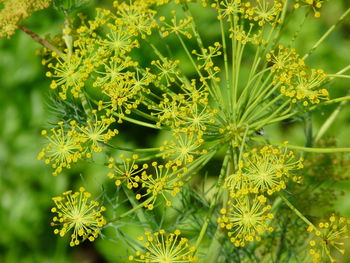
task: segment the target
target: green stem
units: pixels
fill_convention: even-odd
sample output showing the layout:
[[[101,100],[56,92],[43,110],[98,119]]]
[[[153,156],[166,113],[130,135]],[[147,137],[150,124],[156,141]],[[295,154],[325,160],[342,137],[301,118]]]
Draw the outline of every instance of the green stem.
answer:
[[[215,205],[216,207],[218,197],[220,193],[221,187],[227,168],[230,156],[230,150],[228,150],[225,156],[220,173],[218,180],[216,185],[215,192],[212,198],[207,216],[202,227],[199,235],[196,242],[195,246],[196,250],[194,253],[194,256],[197,251],[204,236],[211,220],[212,215],[214,211]]]
[[[305,126],[304,130],[306,138],[306,142],[305,146],[308,147],[312,147],[313,143],[313,131],[312,118],[312,114],[313,113],[309,112],[306,114],[305,121]]]
[[[224,58],[225,72],[226,84],[227,96],[230,97],[230,84],[229,71],[228,62],[227,47],[225,34],[224,25],[221,17],[220,22],[220,26],[222,39],[223,49]],[[229,110],[231,111],[232,109],[231,105],[231,101],[232,100],[228,99]],[[220,12],[219,13],[220,15]]]
[[[306,21],[306,20],[310,13],[311,9],[309,9],[305,14],[303,19],[298,28],[295,32],[289,45],[289,47],[291,47],[297,38],[301,31]]]
[[[346,152],[350,152],[350,148],[342,147],[344,148],[324,148],[306,147],[288,144],[275,142],[271,142],[269,143],[275,145],[280,146],[284,146],[290,149],[293,149],[307,152],[326,153]],[[250,137],[250,139],[257,141],[264,142],[266,141],[262,138],[258,137]]]
[[[158,148],[151,148],[137,149],[129,148],[118,146],[116,146],[105,143],[105,145],[114,149],[117,149],[122,151],[135,152],[155,152],[160,150],[159,146]]]
[[[222,245],[223,240],[225,236],[225,234],[220,227],[221,226],[218,226],[213,238],[212,242],[208,250],[207,255],[208,255],[204,263],[217,263],[217,259],[220,253]]]
[[[316,135],[314,139],[315,142],[317,142],[325,133],[330,127],[333,123],[340,112],[342,108],[347,102],[348,101],[342,101],[337,107],[331,114],[323,124]]]
[[[314,227],[315,227],[302,213],[293,206],[293,204],[291,204],[289,200],[281,193],[283,192],[279,192],[279,195],[281,198],[294,213],[308,225]]]
[[[341,16],[336,23],[331,26],[324,34],[314,45],[304,56],[305,57],[301,58],[305,60],[325,39],[333,32],[337,25],[341,23],[350,12],[350,8],[348,8]]]
[[[122,217],[126,215],[126,214],[130,214],[130,211],[131,211],[135,212],[139,220],[143,226],[146,232],[152,230],[146,217],[142,209],[139,209],[152,199],[153,198],[150,198],[140,204],[139,204],[134,195],[133,191],[129,189],[124,185],[123,184],[123,189],[126,195],[133,207],[133,209],[125,213],[120,216]]]
[[[346,75],[334,74],[329,74],[328,76],[331,78],[343,78],[350,79],[350,75]]]
[[[340,74],[341,74],[349,70],[350,70],[350,65],[347,66],[341,70],[336,73],[337,75]]]
[[[144,205],[148,203],[153,199],[151,198],[150,198],[143,202],[138,204],[134,196],[133,198],[132,198],[130,193],[127,193],[127,191],[125,192],[131,204],[132,204],[133,208],[124,213],[113,219],[109,220],[109,222],[112,222],[117,221],[135,212],[136,212],[137,212],[137,215],[139,218],[140,221],[145,221],[145,217],[142,211],[142,216],[140,212],[138,212],[140,208],[144,207]],[[140,219],[139,215],[141,215],[141,217]]]
[[[87,116],[91,119],[92,117],[92,113],[91,108],[84,92],[83,91],[79,93],[79,96],[84,110]]]
[[[142,126],[155,129],[160,130],[164,129],[164,127],[162,127],[152,124],[138,120],[136,120],[125,116],[123,117],[122,118],[122,119],[128,121],[128,122],[136,124]]]

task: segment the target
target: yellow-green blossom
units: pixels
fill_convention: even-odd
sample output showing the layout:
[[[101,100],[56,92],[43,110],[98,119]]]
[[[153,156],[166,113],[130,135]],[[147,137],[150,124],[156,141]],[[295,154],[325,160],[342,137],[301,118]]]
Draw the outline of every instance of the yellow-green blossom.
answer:
[[[87,239],[92,242],[98,237],[100,230],[106,223],[106,221],[101,213],[107,209],[101,205],[101,208],[97,201],[89,200],[91,194],[85,191],[85,189],[81,186],[78,192],[74,192],[70,191],[64,192],[62,196],[54,197],[53,200],[56,206],[50,210],[56,214],[51,225],[56,227],[53,233],[58,234],[62,237],[72,230],[70,246],[75,246]]]
[[[42,135],[46,137],[49,143],[42,150],[38,155],[39,160],[45,159],[45,164],[51,164],[54,169],[53,175],[57,175],[61,172],[63,168],[70,168],[72,163],[76,163],[80,159],[83,157],[83,149],[82,145],[83,139],[81,135],[76,128],[74,120],[68,128],[65,127],[63,122],[58,122],[58,128],[52,128],[49,132],[45,130],[42,131]]]
[[[269,226],[269,220],[273,219],[273,214],[270,213],[271,206],[266,204],[266,197],[260,195],[250,199],[247,195],[239,198],[234,197],[228,201],[227,208],[222,208],[220,212],[222,216],[218,218],[218,222],[221,228],[226,230],[231,242],[238,247],[242,247],[246,245],[250,242],[261,240],[261,236],[265,231],[272,232],[274,227]]]
[[[313,259],[312,263],[321,263],[328,262],[333,263],[337,262],[333,256],[333,250],[335,249],[343,255],[345,251],[343,247],[344,247],[344,241],[350,238],[349,233],[349,228],[350,220],[348,220],[343,217],[338,217],[334,215],[330,216],[328,221],[320,222],[317,227],[313,226],[309,226],[307,230],[313,236],[309,242],[310,247],[309,252]]]
[[[16,29],[18,28],[22,21],[29,17],[35,12],[42,9],[49,7],[51,0],[1,0],[0,3],[4,6],[0,11],[0,38],[5,37],[10,38],[10,36],[14,34]]]
[[[174,233],[169,233],[167,234],[163,229],[158,232],[152,233],[147,231],[144,236],[139,237],[139,241],[143,242],[145,248],[144,252],[140,251],[136,251],[135,256],[129,256],[129,260],[135,262],[142,262],[147,263],[151,262],[166,263],[170,262],[183,263],[194,262],[198,261],[198,257],[191,255],[195,252],[195,248],[189,245],[188,238],[180,237],[181,232],[179,230],[175,230]]]
[[[140,182],[141,178],[141,175],[145,175],[146,171],[144,171],[148,168],[148,164],[144,164],[140,167],[135,163],[138,159],[138,155],[134,154],[133,153],[132,158],[125,158],[124,153],[119,156],[122,161],[122,165],[116,164],[115,159],[110,157],[108,167],[114,171],[109,173],[108,172],[108,177],[115,180],[115,185],[118,186],[122,184],[125,181],[127,187],[130,189],[139,187]]]

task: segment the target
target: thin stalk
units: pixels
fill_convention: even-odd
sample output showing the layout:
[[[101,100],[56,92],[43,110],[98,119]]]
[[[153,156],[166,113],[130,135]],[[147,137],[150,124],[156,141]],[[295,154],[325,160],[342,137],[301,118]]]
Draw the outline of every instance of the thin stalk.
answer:
[[[65,56],[65,54],[55,46],[48,41],[42,38],[38,35],[32,31],[30,30],[26,27],[22,25],[20,25],[19,28],[27,34],[33,39],[41,45],[45,47],[53,52],[55,52],[58,56],[63,57]]]
[[[292,117],[303,112],[311,111],[317,108],[325,105],[329,105],[331,104],[350,100],[350,96],[346,96],[342,97],[331,100],[326,101],[312,106],[306,109],[304,110],[306,111],[296,111],[284,116],[276,118],[268,123],[271,123],[281,121]]]
[[[262,113],[271,106],[275,104],[278,101],[285,95],[281,94],[280,94],[272,100],[263,106],[262,107],[258,105],[257,105],[259,109],[255,111],[255,112],[251,110],[249,112],[247,109],[247,113],[242,117],[241,121],[248,120],[246,121],[254,120],[255,117]],[[253,112],[253,115],[248,118],[247,117],[250,112]]]
[[[162,127],[152,124],[138,120],[136,120],[125,116],[123,117],[122,118],[122,119],[131,123],[132,123],[142,126],[155,129],[160,130],[164,129],[164,127]]]
[[[261,78],[262,78],[264,73],[270,70],[270,68],[267,68],[259,72],[252,77],[250,79],[245,86],[242,91],[238,99],[238,100],[237,104],[239,109],[241,104],[242,104],[246,97],[248,93],[248,91],[250,91],[252,92],[248,95],[252,95],[254,91],[250,89],[251,83],[256,80],[257,83],[260,83]],[[256,86],[257,85],[253,86],[256,87]],[[250,99],[250,96],[249,97]]]
[[[271,83],[266,87],[265,87],[269,81],[272,75],[272,72],[270,72],[263,84],[260,85],[260,80],[257,80],[257,81],[249,95],[246,105],[249,105],[247,109],[245,110],[243,115],[240,120],[241,124],[253,109],[260,103],[271,95],[280,85],[275,85],[272,89],[273,83]],[[257,92],[258,96],[256,97]],[[263,76],[262,74],[261,77]]]
[[[325,133],[330,127],[333,123],[340,112],[342,108],[347,102],[348,101],[342,101],[337,107],[331,114],[323,124],[316,135],[314,139],[315,142],[317,142]]]
[[[306,115],[305,122],[305,126],[304,130],[306,138],[306,142],[305,146],[308,147],[312,147],[313,145],[313,132],[312,117],[311,112],[308,112]]]
[[[158,118],[157,118],[146,113],[137,109],[133,109],[133,111],[134,113],[147,119],[153,121],[158,121]]]
[[[308,225],[314,227],[315,227],[302,213],[293,206],[293,204],[291,204],[289,200],[280,192],[279,191],[279,195],[281,198],[294,213]]]
[[[232,83],[234,89],[235,78],[236,78],[235,74],[237,65],[236,66],[237,48],[237,41],[235,38],[234,33],[236,29],[237,25],[237,22],[235,18],[235,17],[234,13],[231,17],[230,21],[230,25],[233,30],[231,38],[232,57],[231,60],[232,60],[231,71],[232,69],[231,76],[233,78]],[[233,95],[234,91],[232,91],[231,98],[232,101],[231,104],[234,107],[232,108],[236,108],[236,100]],[[235,118],[234,121],[236,121],[236,115],[238,114],[233,114],[234,118]],[[233,25],[232,23],[233,20]]]
[[[330,27],[324,34],[312,47],[303,57],[304,61],[310,54],[312,54],[317,47],[332,33],[337,26],[338,25],[341,23],[350,12],[350,8],[348,8],[341,16],[337,21],[337,22]]]
[[[224,61],[225,70],[226,86],[227,94],[228,98],[230,98],[230,82],[229,73],[228,62],[227,47],[225,34],[224,25],[221,17],[220,21],[220,25],[222,40],[223,47]],[[228,103],[230,111],[232,110],[231,100],[229,99],[228,99]]]
[[[122,214],[115,218],[108,221],[108,222],[112,222],[117,221],[137,211],[141,208],[146,204],[152,200],[152,198],[150,198],[139,204],[137,204],[136,198],[135,200],[129,199],[130,202],[133,206],[133,208]],[[141,218],[145,219],[143,217],[143,216]]]
[[[211,243],[207,252],[207,256],[204,262],[205,263],[216,263],[221,250],[221,248],[223,244],[223,240],[225,236],[225,232],[221,229],[220,225],[218,225],[215,233]],[[230,161],[227,166],[226,171],[226,175],[228,175],[229,174],[231,169],[233,169],[233,161]],[[226,197],[224,195],[223,202],[225,208],[227,201],[227,195]],[[232,148],[228,150],[231,156],[232,152]],[[224,170],[223,166],[221,172],[225,172],[225,168]],[[227,194],[227,192],[226,191],[226,196]]]
[[[116,149],[123,151],[134,152],[153,152],[158,151],[160,150],[159,146],[158,148],[152,148],[136,149],[123,147],[119,146],[115,146],[105,143],[104,143],[105,145],[110,147]]]
[[[235,77],[233,95],[233,103],[234,101],[233,108],[234,112],[236,112],[237,106],[238,88],[239,88],[238,84],[239,82],[240,66],[242,61],[242,57],[244,52],[245,44],[241,45],[243,44],[240,42],[238,42],[238,55],[236,58],[236,64]]]
[[[350,75],[346,75],[334,74],[329,74],[328,76],[331,78],[343,78],[350,79]]]
[[[286,101],[285,103],[280,106],[280,107],[275,110],[274,111],[268,118],[260,120],[260,121],[253,123],[253,125],[251,125],[251,129],[253,127],[258,130],[259,129],[263,127],[268,124],[270,124],[273,119],[276,115],[285,116],[289,116],[286,114],[290,111],[291,107],[288,107],[284,112],[280,113],[281,109],[282,110],[291,102]],[[280,116],[279,118],[281,118]]]
[[[336,73],[337,75],[340,74],[341,74],[349,70],[350,70],[350,65],[347,66],[341,70]]]
[[[219,177],[217,183],[216,182],[215,192],[211,200],[209,210],[196,242],[195,246],[196,250],[193,255],[196,253],[201,243],[201,242],[205,235],[208,227],[211,220],[212,215],[214,211],[221,188],[222,183],[225,176],[226,171],[230,157],[230,150],[227,150],[221,169]]]
[[[344,96],[342,97],[341,97],[334,99],[323,102],[312,106],[308,109],[310,111],[315,109],[320,106],[327,105],[328,105],[339,102],[346,101],[350,100],[350,96]]]
[[[143,226],[145,231],[150,231],[152,230],[146,217],[143,210],[141,209],[139,209],[139,205],[138,202],[135,197],[133,192],[129,189],[123,185],[123,189],[127,197],[134,208],[134,209],[137,208],[137,209],[133,211],[135,212],[139,220]],[[148,201],[150,201],[148,198],[145,202]],[[143,201],[142,205],[146,204],[144,202]],[[124,212],[123,216],[125,214]]]
[[[298,28],[295,32],[289,45],[289,47],[291,47],[297,38],[301,31],[305,22],[306,22],[306,20],[310,13],[311,9],[309,9],[305,14],[303,19]]]
[[[83,108],[87,116],[91,119],[92,117],[92,113],[90,105],[88,101],[84,92],[80,92],[79,95]]]
[[[288,147],[286,148],[297,150],[308,152],[325,153],[329,153],[346,152],[350,152],[350,148],[343,147],[341,148],[324,148],[306,147],[300,146],[282,143],[274,142],[269,141],[270,144],[274,145]],[[250,137],[250,139],[261,142],[265,142],[265,139],[258,137]]]
[[[266,46],[268,47],[267,50],[268,50],[272,49],[269,47],[274,46],[280,41],[279,40],[281,36],[282,28],[283,28],[287,25],[289,21],[285,22],[285,18],[287,13],[288,7],[288,0],[286,0],[284,3],[284,4],[281,16],[282,23],[278,25],[278,30],[273,41],[272,40],[271,45]]]
[[[198,30],[197,27],[196,23],[194,21],[193,16],[188,6],[186,1],[182,0],[181,1],[182,7],[187,16],[192,18],[191,24],[192,30],[195,36],[195,38],[198,44],[201,49],[205,49],[204,48],[203,42],[201,38]]]
[[[64,22],[63,37],[62,37],[65,42],[66,46],[68,50],[68,57],[70,58],[73,52],[73,39],[71,35],[68,33],[71,31],[70,27],[70,23],[68,15],[66,15],[65,18]]]

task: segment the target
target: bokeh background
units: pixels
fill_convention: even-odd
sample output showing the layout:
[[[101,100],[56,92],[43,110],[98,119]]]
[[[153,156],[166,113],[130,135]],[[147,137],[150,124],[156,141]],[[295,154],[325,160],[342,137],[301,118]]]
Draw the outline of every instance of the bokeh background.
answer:
[[[49,81],[45,76],[45,69],[41,64],[41,58],[35,54],[41,47],[24,33],[19,31],[9,40],[0,38],[0,262],[8,263],[61,262],[84,262],[88,263],[101,262],[126,262],[126,250],[121,243],[110,242],[107,238],[100,239],[93,244],[87,242],[77,248],[70,248],[66,239],[59,238],[53,234],[50,224],[51,216],[50,209],[52,205],[51,197],[71,188],[77,189],[82,183],[91,192],[101,193],[101,187],[107,180],[105,168],[99,164],[84,163],[68,173],[53,178],[50,170],[43,162],[37,161],[36,157],[43,144],[40,134],[41,129],[49,127],[50,122],[54,120],[47,104],[50,96]],[[330,73],[334,73],[350,64],[350,17],[348,17],[317,50],[308,60],[313,67],[321,68]],[[296,41],[298,52],[305,53],[333,23],[350,4],[348,0],[334,0],[324,5],[321,19],[308,19]],[[51,7],[35,14],[23,23],[30,29],[42,36],[49,34],[54,35],[60,32],[64,17]],[[287,139],[293,144],[303,145],[305,141],[302,122],[290,122],[269,127],[264,132],[274,141],[283,141]],[[128,145],[156,145],[163,135],[126,125],[118,136],[119,140]],[[336,136],[338,146],[350,147],[350,104],[345,106],[327,134]],[[347,193],[336,201],[336,208],[342,215],[350,217],[350,180],[336,186]],[[213,42],[218,38],[216,27],[206,18],[204,13],[195,11],[201,28],[205,28],[207,43]],[[350,89],[349,80],[336,80],[330,87],[330,92],[333,97],[346,95]],[[336,106],[329,106],[312,114],[315,132]],[[112,1],[100,1],[94,0],[79,11],[92,15],[96,6],[110,8]],[[288,37],[294,34],[293,28],[300,24],[303,14],[295,18],[285,32]],[[341,262],[350,262],[350,256],[345,256]],[[176,51],[178,47],[175,43],[171,48]]]

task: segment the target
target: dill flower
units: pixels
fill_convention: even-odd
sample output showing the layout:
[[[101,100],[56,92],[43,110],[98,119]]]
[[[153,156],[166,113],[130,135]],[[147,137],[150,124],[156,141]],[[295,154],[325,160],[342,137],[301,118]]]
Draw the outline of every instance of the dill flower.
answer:
[[[302,60],[300,60],[300,56],[297,52],[295,48],[287,48],[282,45],[279,45],[277,49],[273,50],[272,50],[266,55],[266,59],[270,64],[271,62],[272,66],[271,71],[274,72],[281,73],[279,72],[295,71],[299,66],[303,66],[304,64]]]
[[[163,146],[159,149],[164,153],[162,158],[170,158],[177,166],[185,165],[189,163],[193,162],[194,158],[198,155],[207,153],[207,150],[200,150],[201,143],[197,139],[182,133],[174,136],[176,141],[173,140],[169,142],[165,140]]]
[[[174,9],[172,12],[173,16],[170,22],[166,22],[165,18],[166,17],[162,16],[158,19],[161,21],[160,29],[162,32],[162,37],[166,37],[172,34],[181,34],[190,39],[192,38],[192,34],[189,32],[191,28],[191,23],[193,19],[192,17],[187,17],[183,19],[177,19],[176,12]]]
[[[152,262],[165,263],[174,262],[181,263],[194,262],[198,261],[198,257],[192,255],[195,250],[195,248],[189,245],[188,238],[180,237],[181,233],[179,230],[175,230],[174,233],[166,233],[163,229],[158,232],[152,233],[147,231],[144,236],[139,237],[139,241],[142,241],[145,248],[145,252],[136,251],[135,256],[129,256],[129,261],[140,262]]]
[[[53,89],[59,88],[62,90],[58,93],[62,99],[67,99],[67,91],[70,89],[74,97],[78,97],[81,89],[85,84],[85,82],[88,78],[89,74],[91,70],[86,64],[83,57],[75,55],[73,56],[69,56],[62,58],[57,57],[57,63],[48,63],[48,68],[51,70],[46,73],[47,77],[53,78],[50,87]]]
[[[282,11],[283,3],[282,1],[276,0],[272,1],[268,0],[255,0],[256,4],[249,7],[247,11],[246,11],[252,19],[252,20],[257,21],[259,26],[262,26],[268,23],[274,26],[282,21],[279,18]]]
[[[135,86],[133,79],[129,78],[124,78],[126,79],[121,79],[115,82],[111,82],[103,88],[103,94],[107,95],[107,99],[103,99],[99,101],[99,110],[106,109],[109,114],[115,113],[118,117],[118,121],[121,122],[121,120],[126,114],[130,114],[132,109],[136,109],[141,102],[140,90],[142,89],[138,86]]]
[[[220,3],[215,6],[219,13],[218,19],[222,19],[224,18],[230,22],[232,18],[233,15],[236,15],[240,13],[243,13],[244,9],[241,0],[229,0],[227,1],[218,1],[216,2]]]
[[[151,200],[144,205],[150,210],[152,210],[156,201],[160,198],[164,199],[166,206],[170,206],[173,204],[169,199],[169,195],[174,197],[180,192],[181,188],[184,184],[182,180],[183,174],[178,170],[178,166],[173,163],[174,162],[168,161],[165,165],[155,162],[151,163],[155,173],[148,173],[150,174],[143,173],[141,177],[142,187],[147,191],[143,194],[137,194],[135,199],[140,199],[147,196]]]
[[[290,82],[282,86],[280,90],[282,94],[286,95],[288,97],[292,98],[292,103],[296,103],[298,101],[303,101],[303,105],[307,106],[309,102],[316,104],[320,102],[320,100],[329,100],[329,95],[328,90],[323,88],[321,89],[316,89],[327,79],[327,75],[321,70],[311,69],[311,73],[307,73],[304,71],[298,72],[300,74],[294,75],[290,78]]]
[[[146,1],[138,0],[133,3],[128,4],[124,1],[120,3],[118,1],[114,1],[114,7],[116,8],[117,18],[117,22],[116,20],[118,26],[125,27],[126,31],[131,33],[132,35],[136,36],[140,35],[143,39],[152,34],[152,29],[157,27],[157,23],[155,19],[156,11],[149,8],[150,4]]]
[[[269,213],[271,206],[266,204],[266,197],[262,195],[253,197],[252,199],[247,196],[243,196],[239,198],[233,197],[227,204],[227,208],[222,208],[220,212],[222,216],[218,218],[218,222],[221,228],[226,230],[231,242],[237,247],[242,247],[253,241],[260,241],[263,233],[267,231],[272,232],[273,228],[269,224],[269,220],[273,219],[273,214]]]
[[[178,70],[177,72],[177,67],[180,61],[178,60],[173,61],[169,59],[165,58],[163,61],[157,60],[152,61],[151,63],[159,72],[157,75],[158,80],[161,81],[163,80],[168,87],[173,83],[175,82],[176,78],[179,74]]]
[[[79,131],[81,131],[82,135],[82,140],[88,145],[87,147],[88,151],[97,152],[102,151],[102,147],[98,144],[102,143],[106,143],[119,132],[117,129],[109,129],[110,125],[116,121],[114,117],[108,117],[104,116],[98,117],[97,115],[97,111],[93,109],[92,113],[94,117],[94,120],[91,119],[87,121],[87,125],[82,127],[78,126]]]
[[[4,7],[0,11],[0,38],[5,37],[10,38],[11,35],[13,35],[21,22],[31,16],[35,12],[49,7],[51,0],[20,0],[22,1],[14,0],[1,0],[2,5],[0,5]]]
[[[78,192],[72,192],[71,190],[64,192],[62,196],[54,197],[53,200],[56,206],[50,211],[57,214],[53,219],[52,226],[59,227],[54,230],[54,234],[58,234],[62,237],[66,235],[72,228],[73,230],[71,237],[70,246],[76,246],[87,239],[91,242],[95,240],[100,232],[101,227],[105,226],[106,221],[102,215],[106,208],[102,206],[100,207],[99,203],[89,199],[92,195],[82,187],[81,186]]]
[[[304,61],[294,49],[288,49],[281,45],[280,45],[276,53],[275,49],[266,55],[266,60],[272,64],[270,71],[274,73],[273,82],[276,86],[280,87],[280,93],[290,98],[292,103],[302,102],[303,106],[307,106],[310,104],[308,103],[317,104],[322,100],[329,100],[329,94],[327,89],[321,87],[328,78],[327,74],[321,69],[308,68]]]
[[[329,262],[334,263],[337,261],[333,258],[332,252],[333,248],[342,254],[346,251],[342,248],[344,245],[344,240],[349,239],[349,228],[350,220],[348,220],[343,217],[338,217],[334,215],[330,216],[328,221],[320,222],[317,227],[311,226],[306,230],[312,234],[312,238],[309,242],[310,247],[309,252],[313,259],[313,263]]]
[[[250,153],[244,153],[242,159],[239,163],[239,171],[227,177],[225,185],[230,191],[239,193],[244,192],[264,193],[265,192],[270,195],[276,192],[286,188],[286,184],[290,179],[297,181],[298,177],[292,173],[302,168],[303,168],[302,159],[303,158],[297,159],[292,151],[288,151],[286,147],[275,147],[268,145],[270,146],[265,146],[259,149],[253,148]]]
[[[83,148],[82,144],[83,140],[80,133],[79,134],[76,128],[76,121],[71,121],[68,131],[64,126],[64,122],[58,122],[58,128],[52,128],[49,132],[45,130],[42,131],[42,135],[45,136],[49,143],[38,155],[38,160],[45,159],[45,164],[51,164],[54,169],[53,175],[58,175],[62,170],[62,168],[70,168],[72,163],[74,163],[81,159],[83,155]]]
[[[130,189],[139,187],[139,185],[141,178],[140,179],[141,174],[145,175],[146,171],[144,171],[148,168],[148,164],[143,164],[141,168],[139,165],[135,163],[138,159],[138,155],[134,154],[133,153],[132,158],[127,158],[122,154],[119,156],[121,160],[122,158],[122,165],[119,165],[115,163],[115,159],[113,158],[109,158],[109,163],[108,167],[114,171],[115,172],[112,172],[108,173],[108,177],[112,179],[115,179],[115,183],[117,187],[118,186],[125,182],[127,187]]]

